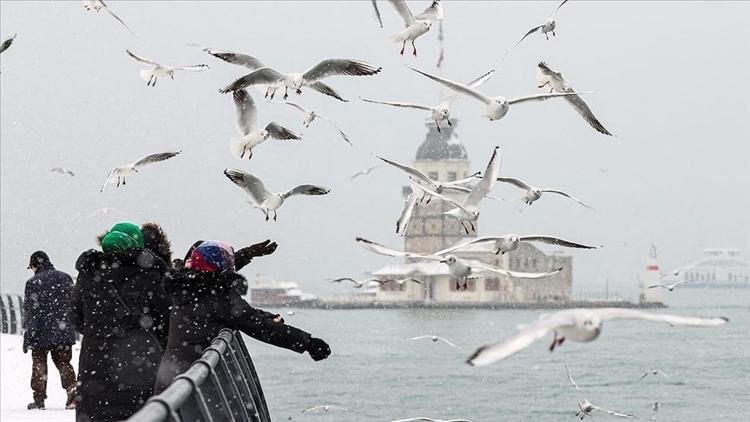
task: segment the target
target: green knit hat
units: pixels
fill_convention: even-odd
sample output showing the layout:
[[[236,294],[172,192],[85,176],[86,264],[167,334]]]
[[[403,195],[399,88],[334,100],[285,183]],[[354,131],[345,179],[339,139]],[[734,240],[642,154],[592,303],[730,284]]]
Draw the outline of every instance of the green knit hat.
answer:
[[[104,237],[101,242],[103,252],[130,250],[131,249],[144,249],[144,240],[140,227],[134,224],[127,222],[122,222],[114,225],[112,228]]]

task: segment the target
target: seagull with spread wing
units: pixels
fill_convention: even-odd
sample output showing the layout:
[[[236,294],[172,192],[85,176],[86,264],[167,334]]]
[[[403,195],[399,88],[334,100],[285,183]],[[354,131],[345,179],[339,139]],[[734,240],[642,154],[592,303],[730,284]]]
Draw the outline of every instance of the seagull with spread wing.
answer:
[[[105,4],[103,0],[84,0],[84,9],[88,11],[92,11],[99,12],[102,8],[106,11],[114,18],[124,26],[131,34],[135,35],[133,31],[126,25],[124,21],[120,18]]]
[[[561,73],[552,69],[544,62],[540,62],[537,67],[537,87],[547,89],[551,92],[564,93],[574,93],[575,91],[570,84],[566,81]],[[597,131],[605,135],[613,136],[598,120],[589,107],[579,95],[565,96],[565,100],[585,119],[587,123]]]
[[[450,108],[452,104],[460,95],[454,92],[445,98],[439,104],[431,106],[413,103],[383,101],[367,99],[362,98],[362,101],[370,103],[387,105],[400,108],[415,109],[427,111],[431,113],[431,119],[435,121],[437,127],[437,131],[441,133],[440,122],[445,121],[448,126],[452,126],[450,119]],[[466,84],[468,87],[475,88],[487,81],[495,71],[494,69],[475,79]]]
[[[402,419],[391,421],[392,422],[471,422],[470,420],[462,419],[451,419],[447,420],[441,419],[435,419],[428,417],[416,417],[412,418]]]
[[[655,285],[651,285],[647,287],[648,289],[659,288],[664,288],[671,292],[674,291],[674,290],[677,286],[686,282],[686,280],[681,280],[671,284],[666,284],[660,283]]]
[[[402,48],[399,54],[404,55],[406,43],[410,41],[413,48],[413,55],[417,57],[417,50],[415,44],[415,40],[429,31],[434,21],[441,21],[443,18],[443,9],[440,0],[433,0],[430,6],[426,8],[423,12],[415,16],[409,8],[404,0],[389,0],[389,2],[396,10],[404,21],[404,30],[393,36],[392,39],[394,43],[402,42]],[[376,0],[372,0],[371,3],[374,9],[376,18],[381,28],[383,27],[382,21]]]
[[[657,369],[651,369],[643,374],[640,378],[639,381],[641,381],[645,378],[651,375],[661,375],[665,377],[665,378],[669,378],[669,375],[662,371]]]
[[[714,327],[726,324],[729,320],[724,317],[715,317],[705,318],[680,316],[632,309],[614,308],[603,308],[595,309],[577,308],[542,314],[536,322],[519,326],[519,332],[504,341],[483,346],[476,350],[466,363],[475,366],[484,366],[505,359],[525,349],[550,333],[554,336],[548,350],[552,351],[566,340],[570,340],[578,342],[589,342],[598,338],[601,333],[604,321],[625,320],[635,320],[667,323],[671,326],[704,327]]]
[[[174,81],[174,73],[176,70],[191,71],[200,71],[208,69],[208,65],[204,64],[185,66],[169,66],[161,64],[149,59],[144,58],[135,54],[129,50],[126,50],[126,53],[137,61],[152,66],[152,68],[140,70],[140,74],[143,80],[147,82],[147,86],[155,87],[157,81],[159,77],[168,76]]]
[[[266,222],[270,219],[270,213],[273,212],[273,220],[276,221],[277,217],[277,209],[283,205],[286,199],[296,195],[324,195],[330,192],[330,188],[319,186],[306,184],[297,186],[285,192],[274,193],[267,190],[262,181],[258,178],[248,173],[239,170],[231,169],[233,170],[225,169],[224,173],[227,178],[246,192],[250,196],[255,207],[261,210],[265,215]]]
[[[396,233],[405,236],[409,224],[414,211],[425,194],[418,183],[416,183],[412,178],[411,183],[411,191],[406,199],[401,213],[396,223]]]
[[[258,126],[257,111],[256,105],[251,95],[244,89],[233,92],[233,98],[236,110],[237,122],[237,128],[242,138],[231,139],[230,148],[235,157],[251,159],[253,156],[253,149],[260,144],[271,138],[279,140],[302,140],[301,135],[273,121],[268,122],[263,128]]]
[[[329,281],[329,283],[340,283],[346,281],[352,283],[352,287],[357,289],[365,287],[368,288],[378,287],[385,283],[377,278],[365,279],[367,280],[358,280],[354,278],[348,277],[340,277],[342,278],[337,278]]]
[[[336,130],[341,138],[350,145],[353,145],[347,135],[334,123],[329,119],[319,114],[313,110],[309,110],[296,103],[287,101],[279,102],[281,103],[286,104],[302,112],[304,116],[302,124],[305,128],[309,128],[310,124],[317,119],[324,121]]]
[[[139,172],[140,168],[146,165],[163,161],[171,158],[181,153],[181,151],[160,153],[149,155],[131,164],[119,167],[115,167],[109,174],[99,192],[103,192],[108,184],[115,184],[116,179],[116,186],[125,185],[126,183],[126,177]]]
[[[490,272],[509,277],[527,279],[536,279],[549,277],[560,272],[563,268],[558,268],[551,272],[537,273],[530,273],[510,271],[502,268],[493,266],[477,260],[462,259],[452,255],[421,254],[391,249],[379,244],[357,236],[356,241],[366,249],[374,253],[386,256],[397,257],[403,257],[417,259],[437,261],[447,265],[451,275],[455,278],[457,291],[461,286],[460,281],[463,280],[463,288],[467,289],[467,283],[469,278],[477,278],[480,273]]]
[[[595,410],[599,411],[620,417],[638,419],[636,416],[619,412],[612,411],[592,404],[584,394],[573,379],[566,364],[565,368],[568,378],[572,386],[574,387],[584,401],[578,403],[579,411],[575,414],[581,421],[587,416],[592,416],[591,413]]]
[[[423,187],[427,187],[440,195],[446,191],[458,192],[466,194],[470,193],[471,189],[463,185],[465,185],[478,180],[478,172],[467,178],[451,182],[441,182],[431,179],[430,177],[414,167],[404,164],[389,160],[383,157],[377,156],[380,160],[407,173],[412,181]],[[429,203],[429,194],[427,197],[427,203]]]
[[[439,341],[444,343],[452,347],[456,348],[459,347],[454,344],[454,343],[447,339],[443,337],[435,335],[422,335],[424,336],[419,336],[411,338],[408,340],[417,341],[425,339],[429,339],[433,342],[437,342]]]
[[[49,171],[61,174],[66,174],[71,176],[75,176],[75,174],[72,170],[65,168],[64,168],[57,167],[53,168]]]
[[[13,34],[12,36],[3,41],[0,45],[0,53],[4,52],[5,51],[11,46],[17,35],[18,34]]]
[[[303,73],[291,73],[283,74],[270,67],[262,67],[238,79],[219,91],[223,93],[240,90],[250,86],[260,85],[274,87],[281,86],[285,88],[284,100],[288,99],[288,92],[290,88],[298,94],[302,93],[301,88],[305,86],[323,94],[331,96],[343,102],[348,102],[339,93],[320,80],[333,76],[370,76],[378,73],[383,69],[362,61],[346,59],[325,59]]]
[[[489,97],[481,93],[475,89],[466,85],[436,76],[410,67],[414,71],[423,75],[455,91],[460,94],[468,96],[477,100],[486,105],[486,110],[483,116],[491,121],[495,121],[504,117],[508,112],[511,105],[533,101],[543,101],[552,98],[576,95],[579,93],[546,93],[515,97],[508,99],[502,96]]]
[[[108,215],[112,213],[116,213],[122,215],[126,215],[126,213],[118,209],[110,207],[105,207],[97,210],[87,216],[86,218],[92,218],[101,215]]]
[[[302,411],[302,413],[311,413],[309,412],[316,413],[322,412],[341,411],[349,411],[349,409],[341,406],[331,405],[316,405]]]
[[[593,208],[575,197],[563,191],[557,189],[532,186],[516,178],[502,177],[498,177],[496,181],[510,184],[526,191],[525,197],[520,198],[525,201],[525,203],[529,205],[541,198],[543,193],[551,193],[563,196],[573,200],[583,206],[595,212],[594,208]]]
[[[596,249],[596,246],[591,246],[577,243],[551,236],[541,235],[525,235],[521,236],[514,233],[498,236],[483,236],[461,242],[435,253],[440,255],[449,253],[466,248],[471,245],[486,243],[492,243],[492,247],[495,251],[495,254],[503,254],[517,249],[521,242],[537,242],[572,248],[587,249]]]
[[[358,177],[362,176],[369,175],[372,171],[382,167],[382,165],[375,165],[377,166],[372,166],[365,169],[354,174],[350,177],[350,181]]]
[[[551,32],[555,37],[556,35],[554,31],[556,27],[556,22],[554,18],[555,13],[569,0],[563,0],[554,10],[544,23],[533,27],[526,33],[523,36],[514,46],[507,51],[501,60],[503,59],[514,49],[526,38],[530,35],[538,31],[540,31],[545,34],[546,39],[549,40],[548,32],[549,34]]]

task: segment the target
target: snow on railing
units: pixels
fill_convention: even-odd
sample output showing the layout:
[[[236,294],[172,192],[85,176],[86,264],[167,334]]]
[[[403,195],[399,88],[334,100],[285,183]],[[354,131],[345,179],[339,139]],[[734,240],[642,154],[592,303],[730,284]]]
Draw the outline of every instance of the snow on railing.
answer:
[[[7,334],[20,334],[22,330],[24,321],[23,308],[23,299],[21,295],[4,294],[0,294],[0,332]]]
[[[264,396],[254,366],[240,334],[224,328],[196,362],[184,373],[178,376],[164,392],[149,399],[141,409],[126,421],[130,422],[192,422],[203,421],[207,422],[232,421],[271,422]]]

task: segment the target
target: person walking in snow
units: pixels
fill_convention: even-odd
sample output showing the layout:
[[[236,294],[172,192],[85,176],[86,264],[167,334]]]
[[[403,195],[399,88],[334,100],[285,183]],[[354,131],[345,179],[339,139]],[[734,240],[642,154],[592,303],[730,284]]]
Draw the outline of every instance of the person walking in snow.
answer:
[[[33,402],[28,405],[27,409],[45,409],[45,404],[48,373],[48,353],[52,360],[60,374],[62,387],[67,391],[66,409],[75,408],[76,376],[71,362],[72,356],[72,347],[75,343],[75,333],[69,317],[73,284],[71,276],[55,269],[48,256],[44,251],[36,251],[31,255],[28,267],[35,274],[26,282],[23,307],[24,315],[24,328],[23,351],[32,350],[32,364],[31,386],[33,393]]]

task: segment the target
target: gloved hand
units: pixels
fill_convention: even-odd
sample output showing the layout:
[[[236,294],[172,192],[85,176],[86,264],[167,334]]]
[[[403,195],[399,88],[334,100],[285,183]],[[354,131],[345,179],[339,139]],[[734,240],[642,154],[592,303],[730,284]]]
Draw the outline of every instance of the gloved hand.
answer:
[[[313,360],[318,361],[325,359],[330,355],[331,351],[329,345],[323,340],[318,338],[312,337],[309,342],[307,347],[307,351]]]
[[[251,262],[252,258],[262,256],[273,254],[277,248],[277,243],[268,239],[264,241],[235,251],[235,265],[237,272],[239,270]]]

